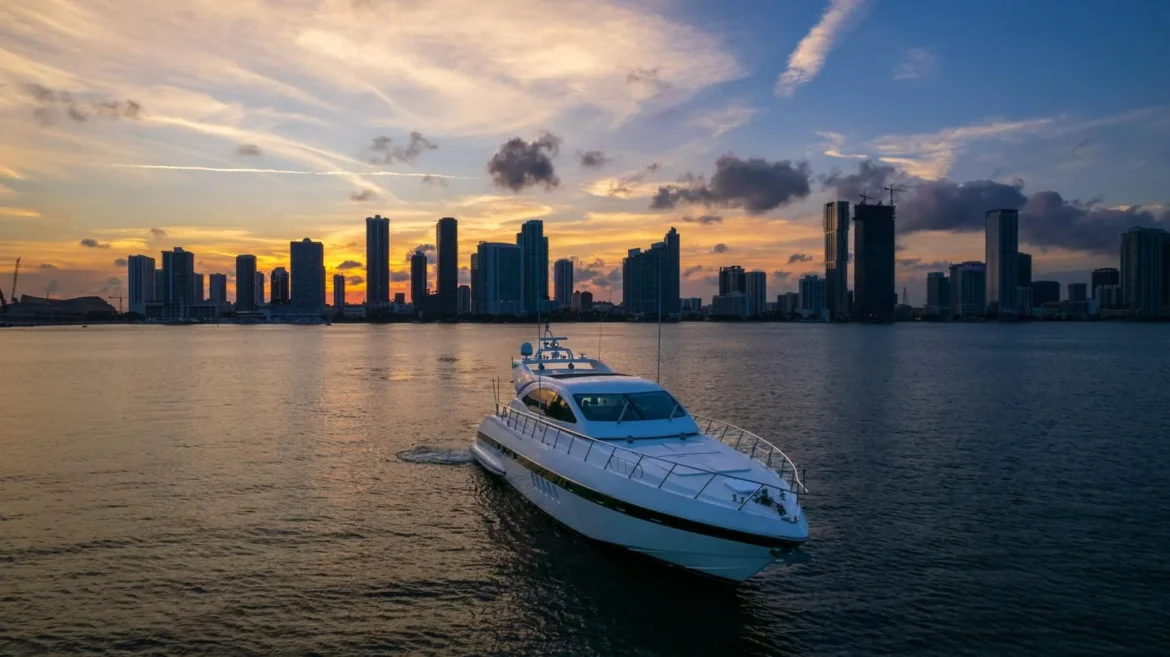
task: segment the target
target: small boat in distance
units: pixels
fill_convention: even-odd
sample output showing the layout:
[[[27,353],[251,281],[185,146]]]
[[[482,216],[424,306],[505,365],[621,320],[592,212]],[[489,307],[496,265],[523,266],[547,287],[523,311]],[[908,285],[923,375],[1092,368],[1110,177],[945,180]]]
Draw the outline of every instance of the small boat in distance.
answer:
[[[538,349],[524,342],[520,359],[511,363],[516,397],[482,420],[470,451],[489,473],[500,476],[545,513],[590,538],[619,546],[701,573],[736,582],[746,580],[777,560],[794,561],[794,550],[808,539],[808,525],[799,501],[805,489],[794,465],[780,449],[757,435],[723,422],[689,413],[671,394],[652,381],[620,374],[597,359],[576,355],[546,328]]]

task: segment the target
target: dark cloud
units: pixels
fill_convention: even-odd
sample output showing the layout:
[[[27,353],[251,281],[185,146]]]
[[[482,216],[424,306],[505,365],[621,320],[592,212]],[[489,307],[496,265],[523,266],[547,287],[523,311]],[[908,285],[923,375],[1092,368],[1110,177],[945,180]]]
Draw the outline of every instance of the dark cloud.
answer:
[[[347,260],[337,265],[336,269],[342,270],[349,269],[357,269],[363,267],[362,263],[354,260]]]
[[[702,215],[696,217],[686,216],[682,217],[682,221],[687,222],[691,222],[706,225],[720,223],[723,221],[723,217],[718,215]]]
[[[499,150],[488,162],[487,169],[497,187],[510,189],[514,192],[519,192],[527,187],[541,185],[548,189],[558,186],[560,182],[551,159],[559,153],[561,139],[546,131],[540,138],[533,142],[526,142],[518,137],[511,139],[500,146]]]
[[[411,258],[415,253],[420,251],[427,255],[428,263],[433,263],[436,259],[436,247],[432,244],[420,244],[413,248],[406,251],[404,258],[404,262],[410,262]]]
[[[154,239],[159,239],[167,237],[167,232],[160,228],[151,228],[149,232],[150,232]]]
[[[683,270],[682,275],[685,278],[689,278],[694,275],[702,272],[706,269],[701,265],[694,265]]]
[[[60,290],[60,284],[59,280],[55,279],[50,279],[47,283],[44,289],[44,293],[46,297],[52,295]]]
[[[108,243],[103,243],[91,238],[86,238],[81,240],[80,240],[79,244],[84,247],[91,248],[99,248],[108,249],[111,245]]]
[[[588,284],[600,288],[609,288],[618,286],[621,282],[621,272],[619,268],[610,268],[607,272],[605,260],[597,259],[587,264],[574,260],[574,283],[580,285]]]
[[[725,253],[730,251],[730,247],[723,243],[718,243],[712,248],[712,253]]]
[[[1122,233],[1134,226],[1155,227],[1170,230],[1170,210],[1163,210],[1157,214],[1140,206],[1130,206],[1124,209],[1103,207],[1094,201],[1066,200],[1056,191],[1043,191],[1032,194],[1022,208],[1019,223],[1020,241],[1041,247],[1053,247],[1115,256],[1119,251]]]
[[[39,269],[46,270],[53,270],[58,269],[56,266],[50,263],[42,263],[39,265]],[[123,263],[124,265],[124,260]]]
[[[860,201],[860,195],[865,194],[874,200],[881,199],[884,195],[883,188],[895,182],[906,182],[909,177],[898,172],[893,166],[870,160],[859,162],[857,173],[845,174],[839,171],[835,171],[828,175],[819,177],[824,190],[833,189],[837,200],[843,200],[855,203]]]
[[[421,178],[421,184],[443,188],[447,188],[448,184],[446,179],[427,174]]]
[[[650,208],[669,209],[680,203],[696,203],[711,207],[743,209],[752,214],[761,214],[797,199],[806,197],[810,192],[810,171],[806,162],[794,164],[787,160],[772,162],[759,158],[742,159],[728,153],[716,161],[716,171],[709,183],[702,178],[689,175],[680,184],[661,186],[653,199]]]
[[[813,260],[813,256],[801,253],[796,253],[789,256],[787,264],[792,264],[800,262],[809,262]]]
[[[671,87],[671,84],[661,79],[660,74],[660,67],[650,68],[643,68],[639,67],[630,70],[627,74],[626,80],[628,84],[635,84],[642,85],[652,90],[657,94],[663,93]]]
[[[577,154],[579,158],[581,166],[587,168],[599,168],[614,160],[601,150],[590,150],[592,151],[578,152]]]
[[[345,279],[348,285],[359,285],[364,282],[364,278],[362,276],[358,276],[350,276]]]
[[[405,282],[410,280],[410,276],[409,272],[390,271],[390,280],[393,282]]]
[[[703,278],[701,282],[709,286],[718,287],[719,283],[719,279],[717,275],[712,275]]]
[[[364,189],[360,191],[351,192],[349,196],[352,201],[357,202],[364,202],[378,199],[378,195],[372,190]]]
[[[121,279],[117,277],[110,277],[106,279],[106,284],[111,287],[117,287],[121,285]]]
[[[439,145],[424,137],[419,131],[412,131],[409,135],[409,142],[405,148],[393,146],[391,138],[383,136],[374,138],[369,148],[373,153],[368,159],[368,163],[380,165],[391,165],[395,163],[402,163],[413,164],[424,151],[437,149]]]
[[[630,186],[643,182],[649,174],[657,171],[660,167],[659,163],[653,162],[648,165],[638,172],[621,178],[611,184],[607,195],[611,197],[628,196],[633,193]]]
[[[791,272],[784,271],[780,270],[772,271],[772,276],[778,280],[783,281],[787,280],[791,277]]]
[[[906,199],[898,205],[896,213],[897,230],[903,233],[934,230],[964,232],[985,230],[985,212],[994,209],[1018,209],[1028,200],[1022,190],[1024,181],[1016,181],[1011,185],[989,180],[979,180],[963,183],[944,180],[922,182],[912,188]]]
[[[142,112],[142,106],[134,100],[109,100],[94,102],[81,102],[76,100],[69,91],[56,90],[37,84],[25,84],[24,91],[35,100],[38,106],[34,110],[34,115],[41,123],[48,124],[54,122],[59,112],[63,112],[66,117],[78,122],[84,122],[93,117],[111,120],[123,118],[138,121]]]
[[[470,284],[470,267],[459,267],[458,270],[458,280],[459,284]]]
[[[250,156],[257,157],[262,155],[262,150],[258,145],[252,144],[242,144],[237,147],[236,154],[243,156]]]
[[[120,267],[124,267],[128,265],[127,259],[123,258],[118,258],[113,262],[114,266]]]

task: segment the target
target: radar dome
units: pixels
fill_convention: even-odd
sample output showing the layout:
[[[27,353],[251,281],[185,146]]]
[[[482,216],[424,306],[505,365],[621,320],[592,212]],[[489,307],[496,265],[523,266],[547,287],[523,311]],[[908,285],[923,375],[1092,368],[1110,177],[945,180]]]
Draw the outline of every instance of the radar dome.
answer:
[[[521,346],[520,350],[520,354],[525,357],[531,356],[533,353],[533,348],[531,344],[525,341]]]

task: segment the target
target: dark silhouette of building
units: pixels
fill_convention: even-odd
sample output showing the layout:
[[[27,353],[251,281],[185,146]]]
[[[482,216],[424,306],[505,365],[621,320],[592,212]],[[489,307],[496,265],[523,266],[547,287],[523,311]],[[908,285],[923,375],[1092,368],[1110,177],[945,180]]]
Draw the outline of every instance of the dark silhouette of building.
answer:
[[[1018,286],[1024,288],[1030,288],[1032,281],[1032,255],[1025,253],[1018,253],[1017,257],[1018,265]]]
[[[744,269],[737,265],[720,267],[719,274],[719,295],[723,296],[738,292],[739,293],[746,293],[746,273]]]
[[[1170,235],[1164,230],[1155,228],[1134,227],[1122,234],[1120,272],[1123,304],[1139,317],[1155,317],[1161,315],[1165,297],[1164,290],[1167,274],[1165,260]]]
[[[849,235],[850,205],[847,201],[836,201],[824,204],[823,224],[825,243],[824,251],[828,306],[831,317],[838,318],[850,314],[847,302],[848,290]]]
[[[564,258],[557,260],[554,264],[554,281],[555,299],[557,307],[563,310],[571,307],[572,303],[573,283],[574,272],[573,271],[573,263],[571,259]]]
[[[935,316],[948,319],[952,316],[951,305],[951,281],[945,272],[928,272],[926,282],[927,288],[924,312],[925,316]]]
[[[1050,281],[1042,280],[1040,281],[1033,281],[1031,285],[1032,291],[1032,303],[1033,307],[1038,308],[1042,307],[1044,303],[1060,302],[1060,284],[1056,281]]]
[[[968,261],[951,265],[949,278],[951,287],[950,298],[952,316],[961,317],[981,317],[985,314],[987,305],[986,290],[987,277],[985,263],[974,261]]]
[[[148,303],[164,303],[164,296],[167,282],[166,279],[166,274],[162,268],[158,268],[154,270],[154,284],[150,292]]]
[[[854,206],[855,243],[854,248],[854,271],[855,319],[873,322],[893,322],[896,299],[895,284],[895,208],[891,205],[863,203]]]
[[[428,266],[426,254],[420,250],[414,253],[410,259],[410,271],[411,301],[416,307],[420,307],[424,302],[429,289],[428,280]]]
[[[521,248],[522,282],[522,313],[536,313],[541,311],[543,302],[548,298],[548,240],[543,234],[543,221],[536,219],[525,221],[517,235],[517,245]]]
[[[192,279],[192,303],[202,303],[205,298],[205,281],[203,273],[194,273]]]
[[[438,221],[436,227],[437,275],[436,286],[440,312],[444,315],[455,315],[458,311],[458,223],[455,218],[445,217]]]
[[[144,255],[132,255],[127,259],[128,267],[128,277],[127,275],[129,311],[146,317],[146,304],[155,300],[156,269],[154,259]]]
[[[346,291],[345,293],[346,280],[344,274],[335,274],[333,277],[333,309],[336,314],[341,314],[344,309]]]
[[[265,298],[265,274],[261,271],[257,271],[255,275],[255,301],[258,307],[264,304]]]
[[[323,244],[304,237],[303,241],[290,241],[291,287],[291,305],[304,312],[319,313],[325,309],[325,281],[326,273],[324,265]]]
[[[457,294],[458,302],[457,312],[460,314],[466,314],[471,312],[471,291],[469,285],[459,285]]]
[[[477,248],[477,252],[471,254],[469,259],[470,281],[471,307],[472,314],[478,314],[482,312],[479,306],[479,257]]]
[[[405,305],[406,301],[405,293],[395,293],[393,299],[394,303],[398,305]]]
[[[390,273],[389,263],[390,253],[390,223],[388,218],[383,218],[379,215],[366,218],[366,301],[370,304],[388,304],[390,299],[389,277]]]
[[[217,304],[223,304],[227,302],[227,278],[225,274],[216,273],[209,276],[209,285],[210,283],[209,295],[210,301]]]
[[[580,293],[580,310],[583,312],[590,312],[593,308],[593,294],[587,290]]]
[[[236,259],[236,295],[235,308],[237,312],[245,312],[257,310],[258,305],[255,295],[255,287],[254,283],[257,265],[257,261],[255,255],[238,255]]]
[[[680,236],[673,226],[664,237],[664,241],[653,244],[648,250],[631,249],[623,262],[623,304],[627,313],[656,317],[661,303],[662,315],[666,318],[681,316],[680,279]]]
[[[522,313],[522,249],[516,244],[482,242],[478,245],[476,263],[476,276],[474,280],[476,298],[474,302],[477,314],[496,315]]]
[[[289,275],[287,271],[284,267],[277,267],[271,272],[270,281],[270,305],[285,305],[290,303],[290,288]]]
[[[194,271],[194,254],[186,251],[180,247],[175,247],[173,251],[162,251],[164,289],[160,294],[163,305],[163,312],[165,317],[174,318],[186,318],[190,305],[194,302],[192,298]]]
[[[1019,285],[1018,252],[1018,211],[1013,209],[1002,209],[985,212],[985,221],[986,288],[988,311],[1001,316],[1018,314],[1019,309],[1018,291]]]
[[[1068,300],[1075,302],[1086,301],[1088,298],[1088,293],[1086,283],[1068,283]]]
[[[1092,298],[1096,298],[1096,291],[1098,287],[1108,285],[1120,285],[1120,271],[1116,268],[1102,268],[1094,269],[1091,274],[1090,294]]]

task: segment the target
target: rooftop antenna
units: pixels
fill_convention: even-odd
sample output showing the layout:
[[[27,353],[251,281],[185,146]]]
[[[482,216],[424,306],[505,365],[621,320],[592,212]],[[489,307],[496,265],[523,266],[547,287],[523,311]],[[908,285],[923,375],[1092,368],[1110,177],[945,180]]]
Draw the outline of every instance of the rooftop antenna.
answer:
[[[903,188],[900,188],[894,185],[882,188],[890,193],[890,204],[892,207],[895,203],[895,192],[902,192],[907,191]]]
[[[862,200],[862,204],[865,204],[871,197],[863,193],[859,195]]]

